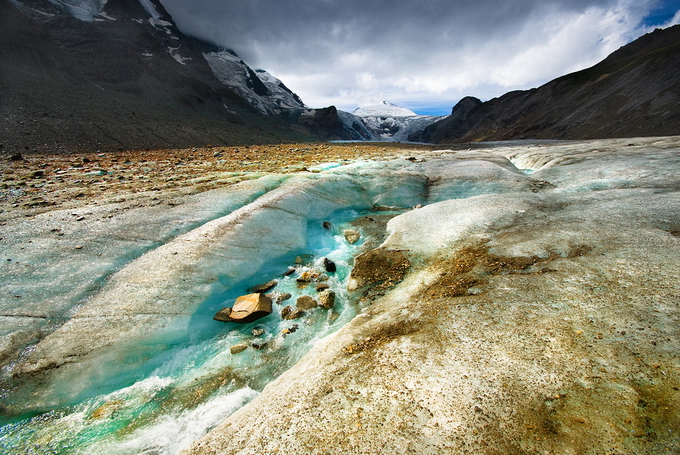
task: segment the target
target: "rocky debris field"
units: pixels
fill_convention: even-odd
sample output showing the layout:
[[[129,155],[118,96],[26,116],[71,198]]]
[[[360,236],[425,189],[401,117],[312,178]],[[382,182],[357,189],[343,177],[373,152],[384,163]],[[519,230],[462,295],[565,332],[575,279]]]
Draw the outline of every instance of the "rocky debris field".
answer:
[[[77,207],[93,201],[105,202],[130,200],[137,204],[159,204],[161,199],[170,199],[174,196],[196,193],[258,177],[264,173],[294,173],[327,162],[385,157],[404,154],[413,149],[412,145],[393,143],[300,143],[271,145],[112,152],[102,153],[97,152],[72,154],[5,153],[0,155],[0,221],[19,216],[29,216],[61,208]],[[426,149],[434,149],[434,146],[417,146]]]

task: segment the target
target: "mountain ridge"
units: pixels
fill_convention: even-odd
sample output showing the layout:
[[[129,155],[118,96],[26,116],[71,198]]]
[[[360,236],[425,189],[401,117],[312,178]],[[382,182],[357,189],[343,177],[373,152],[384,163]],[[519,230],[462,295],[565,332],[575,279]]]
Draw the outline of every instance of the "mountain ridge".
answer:
[[[322,124],[329,121],[324,112],[308,109],[300,99],[273,75],[253,70],[231,51],[184,35],[158,0],[67,1],[59,4],[46,0],[0,0],[0,150],[5,153],[28,152],[68,152],[123,149],[178,148],[212,145],[289,142],[325,139],[351,139],[353,134],[343,129],[339,118],[332,136],[319,136],[313,131],[326,131],[315,124],[317,113]],[[219,78],[206,55],[232,56],[231,79]],[[298,122],[304,112],[306,121]]]
[[[410,140],[440,143],[526,139],[588,139],[645,136],[663,136],[680,134],[680,50],[680,25],[665,29],[658,29],[624,46],[597,64],[589,68],[562,76],[534,89],[509,92],[497,98],[467,106],[440,122],[410,136]]]

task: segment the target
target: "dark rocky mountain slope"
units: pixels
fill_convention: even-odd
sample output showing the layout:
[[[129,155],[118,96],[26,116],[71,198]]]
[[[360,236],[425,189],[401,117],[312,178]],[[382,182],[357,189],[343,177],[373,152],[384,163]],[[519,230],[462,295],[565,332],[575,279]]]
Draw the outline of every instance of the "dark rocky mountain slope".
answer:
[[[314,138],[316,110],[307,113],[304,124],[295,123],[296,116],[281,115],[281,108],[309,112],[299,98],[268,73],[252,71],[234,53],[182,35],[158,0],[67,0],[59,3],[46,0],[0,0],[0,142],[5,153],[29,151],[63,151],[161,148],[288,141]],[[345,130],[337,132],[338,139],[350,139]],[[321,112],[322,124],[328,120]]]
[[[417,134],[410,136],[410,140],[440,143],[520,139],[581,139],[649,136],[680,135],[680,25],[648,34],[621,48],[593,67],[558,78],[536,89],[510,92],[500,97],[482,103],[474,98],[465,98],[452,110],[452,115]]]

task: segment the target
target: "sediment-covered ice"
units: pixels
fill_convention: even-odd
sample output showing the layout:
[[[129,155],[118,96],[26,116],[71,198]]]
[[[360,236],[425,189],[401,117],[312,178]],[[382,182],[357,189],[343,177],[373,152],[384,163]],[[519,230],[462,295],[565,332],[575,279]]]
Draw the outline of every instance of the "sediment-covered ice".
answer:
[[[334,335],[325,339],[294,367],[268,386],[259,396],[194,445],[186,454],[231,453],[454,453],[657,453],[679,450],[680,368],[677,355],[680,339],[680,261],[679,141],[673,138],[562,144],[550,147],[495,150],[510,157],[519,167],[537,166],[533,178],[545,181],[526,190],[438,202],[394,218],[388,225],[389,236],[381,248],[408,252],[413,266],[404,281]],[[594,176],[609,183],[593,187]]]
[[[110,394],[114,378],[150,362],[170,383],[157,393],[179,397],[165,421],[162,411],[123,441],[147,450],[152,432],[171,427],[179,434],[157,451],[166,454],[185,446],[185,419],[210,420],[195,436],[214,426],[207,402],[224,399],[226,421],[188,449],[187,453],[482,453],[599,453],[600,449],[632,454],[679,448],[679,326],[680,139],[660,138],[511,146],[464,152],[414,152],[413,156],[380,162],[365,161],[290,177],[273,176],[238,187],[201,195],[172,211],[145,209],[148,239],[132,241],[133,224],[120,223],[114,232],[100,216],[90,221],[91,237],[83,236],[83,248],[56,256],[42,255],[48,273],[31,281],[30,274],[6,268],[3,276],[34,291],[6,305],[3,330],[11,338],[6,382],[26,401],[4,400],[11,411],[49,409],[77,399],[91,400],[88,420],[121,406]],[[197,319],[210,297],[257,278],[259,271],[281,258],[305,253],[313,227],[343,211],[358,214],[387,209],[400,214],[387,223],[387,237],[379,250],[397,250],[411,261],[407,275],[395,288],[373,295],[371,304],[338,331],[316,342],[308,354],[234,414],[225,398],[243,388],[235,371],[220,361],[243,334],[228,331],[212,345],[198,337],[179,351],[171,345],[204,326]],[[22,246],[2,252],[16,256],[18,265],[49,245],[48,218],[25,222]],[[65,282],[80,290],[70,295],[65,286],[49,293],[39,281],[72,269]],[[348,267],[344,254],[332,250],[344,238],[330,227],[328,245],[317,250]],[[46,314],[63,293],[66,297],[50,326],[25,316]],[[234,361],[245,367],[252,361],[267,365],[267,352],[252,349]],[[99,267],[89,245],[101,244],[109,265]],[[60,228],[84,229],[83,221],[63,221]],[[213,360],[196,362],[198,351],[210,351]],[[279,338],[269,337],[273,356],[289,348],[276,351]],[[20,356],[11,356],[18,345],[27,348]],[[42,307],[40,291],[52,299]],[[105,233],[115,232],[120,240],[105,239]],[[280,333],[283,324],[266,328]]]

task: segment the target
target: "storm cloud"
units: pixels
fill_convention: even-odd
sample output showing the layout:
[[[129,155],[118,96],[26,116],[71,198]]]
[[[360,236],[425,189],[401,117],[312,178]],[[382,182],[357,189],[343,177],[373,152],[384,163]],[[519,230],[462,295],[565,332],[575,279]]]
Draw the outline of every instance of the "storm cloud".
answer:
[[[535,87],[561,75],[590,66],[621,46],[654,28],[678,23],[677,2],[653,0],[287,0],[161,0],[183,32],[235,50],[250,66],[265,69],[281,79],[311,107],[334,105],[349,112],[358,106],[386,100],[420,112],[447,111],[463,96],[472,95],[485,100],[511,90]],[[650,23],[650,16],[664,22]]]

